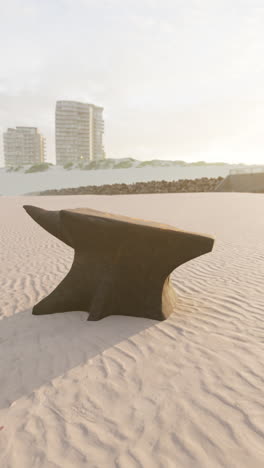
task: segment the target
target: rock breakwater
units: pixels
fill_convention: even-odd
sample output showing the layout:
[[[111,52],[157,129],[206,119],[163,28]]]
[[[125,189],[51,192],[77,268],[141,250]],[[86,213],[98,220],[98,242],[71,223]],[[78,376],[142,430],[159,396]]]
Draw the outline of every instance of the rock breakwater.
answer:
[[[93,185],[70,188],[56,189],[47,190],[39,193],[42,195],[84,195],[88,194],[105,195],[139,194],[161,193],[194,192],[210,192],[215,191],[216,188],[223,179],[223,177],[211,178],[204,177],[197,179],[182,179],[174,181],[166,181],[164,180],[160,181],[138,182],[131,184],[120,183],[112,184],[106,184],[98,186]]]

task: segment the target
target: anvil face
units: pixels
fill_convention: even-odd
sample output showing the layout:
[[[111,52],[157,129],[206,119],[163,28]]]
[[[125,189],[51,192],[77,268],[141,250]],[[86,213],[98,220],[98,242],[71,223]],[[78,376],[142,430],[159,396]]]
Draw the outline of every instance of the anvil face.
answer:
[[[49,211],[36,207],[26,205],[25,210],[34,220],[50,233],[74,249],[75,253],[72,266],[68,274],[52,293],[33,307],[33,314],[37,315],[78,310],[89,311],[88,320],[98,320],[109,315],[126,315],[161,320],[167,318],[173,310],[175,299],[174,292],[169,282],[169,275],[176,268],[187,261],[212,251],[214,241],[212,237],[179,230],[173,227],[143,220],[121,216],[83,208],[57,211]]]

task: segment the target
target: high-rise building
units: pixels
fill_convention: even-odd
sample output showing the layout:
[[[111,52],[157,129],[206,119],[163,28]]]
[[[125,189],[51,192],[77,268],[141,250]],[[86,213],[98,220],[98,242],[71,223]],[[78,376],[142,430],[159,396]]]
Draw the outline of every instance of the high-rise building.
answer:
[[[64,165],[69,162],[78,162],[104,159],[103,135],[104,131],[103,108],[91,104],[72,101],[57,101],[56,106],[56,163],[59,165]]]
[[[45,140],[36,127],[17,127],[15,128],[8,128],[3,137],[4,143],[4,152],[5,166],[17,166],[29,164],[35,164],[44,162],[45,154]]]

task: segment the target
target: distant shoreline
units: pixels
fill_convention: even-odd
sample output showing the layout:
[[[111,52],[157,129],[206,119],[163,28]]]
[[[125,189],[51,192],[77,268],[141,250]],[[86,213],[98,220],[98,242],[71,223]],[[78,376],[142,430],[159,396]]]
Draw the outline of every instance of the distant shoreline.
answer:
[[[169,191],[173,192],[210,191],[214,191],[214,182],[208,185],[208,179],[214,179],[219,177],[226,178],[231,174],[240,172],[255,173],[258,168],[252,167],[247,169],[233,165],[213,166],[215,165],[197,166],[177,166],[173,166],[132,168],[106,169],[99,168],[90,170],[75,169],[67,170],[57,166],[49,166],[48,170],[40,171],[31,170],[26,172],[14,171],[16,172],[7,172],[4,170],[0,170],[0,194],[3,196],[13,196],[34,194],[35,195],[53,190],[55,195],[57,190],[71,190],[67,193],[72,193],[71,188],[78,189],[75,193],[79,193],[80,187],[90,187],[83,193],[93,193],[97,194],[104,193],[114,194],[131,193],[165,193]],[[202,183],[198,182],[189,182],[198,179],[202,179]],[[175,181],[185,180],[190,181],[184,183]],[[172,183],[164,185],[164,181]],[[98,190],[99,186],[104,188]],[[66,192],[60,192],[61,195]]]
[[[220,176],[216,178],[208,178],[206,177],[194,179],[183,179],[172,181],[156,181],[138,182],[130,184],[120,183],[99,185],[101,186],[92,185],[68,188],[56,189],[51,189],[39,192],[38,195],[42,196],[57,195],[85,195],[89,194],[96,195],[116,195],[139,194],[162,193],[206,192],[211,192],[215,191],[218,185],[223,181],[223,177]]]

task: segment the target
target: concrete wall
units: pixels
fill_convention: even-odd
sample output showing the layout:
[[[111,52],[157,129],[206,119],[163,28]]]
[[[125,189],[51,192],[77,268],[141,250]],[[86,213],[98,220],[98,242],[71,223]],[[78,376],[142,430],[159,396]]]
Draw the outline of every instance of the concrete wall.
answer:
[[[264,172],[259,173],[241,174],[230,174],[216,187],[215,191],[220,192],[247,192],[264,193]]]

